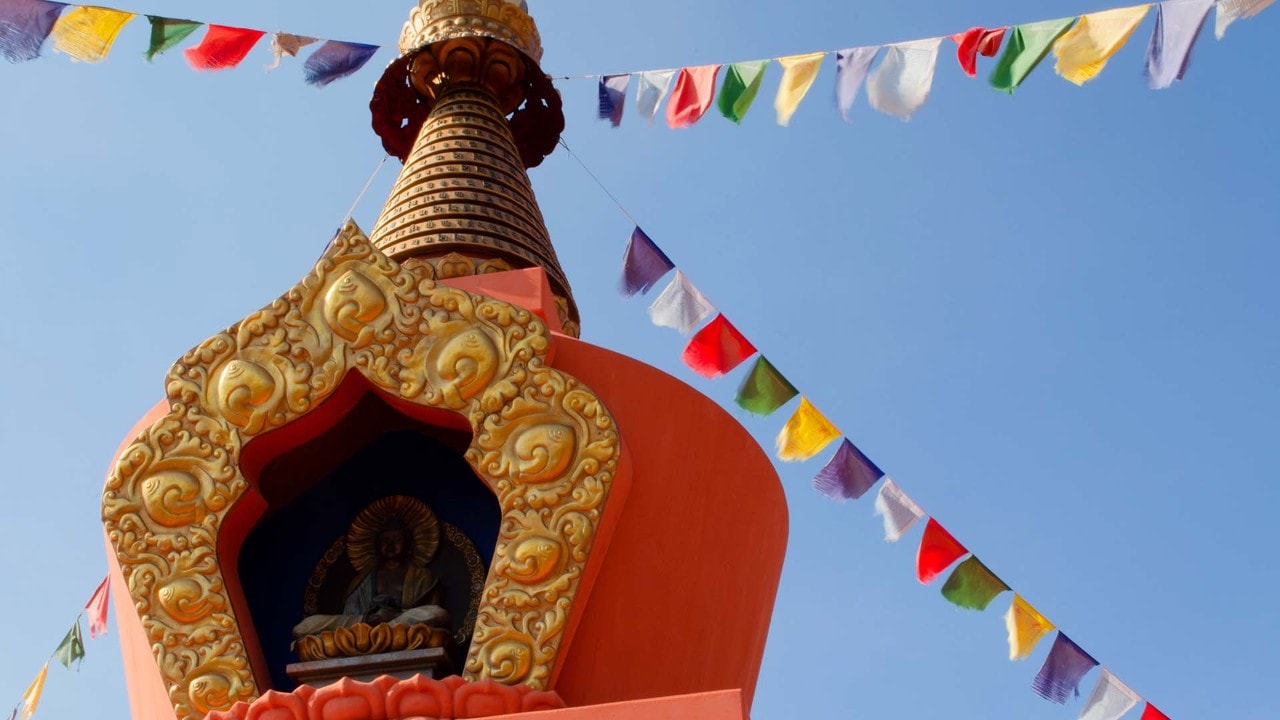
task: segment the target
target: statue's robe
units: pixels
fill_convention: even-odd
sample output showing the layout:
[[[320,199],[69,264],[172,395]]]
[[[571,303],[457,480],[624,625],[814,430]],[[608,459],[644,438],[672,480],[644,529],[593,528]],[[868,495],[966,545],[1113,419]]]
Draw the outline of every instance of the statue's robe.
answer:
[[[377,573],[376,566],[365,571],[353,581],[342,614],[336,615],[314,615],[306,618],[292,630],[295,638],[318,634],[366,622],[366,615],[378,608],[377,595]],[[386,624],[413,625],[425,624],[439,626],[447,622],[447,612],[437,604],[438,581],[429,569],[410,565],[406,572],[400,604],[404,611]]]

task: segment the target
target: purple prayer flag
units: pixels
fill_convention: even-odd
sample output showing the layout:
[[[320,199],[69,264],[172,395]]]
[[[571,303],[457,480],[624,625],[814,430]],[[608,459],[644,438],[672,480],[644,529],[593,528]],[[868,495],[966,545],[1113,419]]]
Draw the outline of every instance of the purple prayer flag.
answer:
[[[599,88],[599,118],[611,121],[613,127],[619,127],[622,121],[628,85],[631,78],[631,74],[605,76],[601,78]]]
[[[625,296],[630,297],[647,292],[667,273],[675,268],[674,264],[638,226],[634,230],[626,250],[624,264],[622,289]]]
[[[859,499],[875,485],[885,474],[877,465],[868,458],[849,440],[845,439],[836,454],[824,469],[818,473],[813,482],[814,488],[821,494],[838,501]]]
[[[1054,645],[1043,666],[1033,682],[1033,690],[1039,695],[1047,700],[1064,706],[1073,694],[1079,698],[1079,684],[1087,673],[1100,664],[1096,660],[1071,640],[1064,633],[1059,632]]]
[[[321,88],[334,81],[348,76],[360,70],[373,56],[378,51],[379,46],[329,40],[311,54],[304,66],[305,79],[307,83]]]
[[[1150,89],[1165,89],[1184,76],[1189,64],[1192,50],[1215,0],[1180,0],[1176,2],[1163,2],[1158,5],[1155,26],[1148,46],[1145,73]]]
[[[66,4],[44,0],[0,0],[0,53],[12,64],[31,60],[39,57],[42,45],[49,35]]]
[[[870,67],[881,47],[846,48],[837,52],[837,86],[836,91],[838,104],[843,118],[847,123],[850,119],[850,110],[867,75]]]

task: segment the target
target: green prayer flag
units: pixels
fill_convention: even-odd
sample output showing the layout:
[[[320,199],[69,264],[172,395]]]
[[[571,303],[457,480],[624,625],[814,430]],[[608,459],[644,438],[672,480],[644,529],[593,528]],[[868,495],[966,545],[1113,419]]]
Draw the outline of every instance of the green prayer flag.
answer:
[[[971,556],[955,569],[942,589],[942,594],[952,603],[962,608],[984,611],[996,597],[1010,588],[990,571],[976,556]]]
[[[790,400],[798,395],[797,389],[770,364],[762,355],[757,360],[752,370],[740,387],[736,401],[739,406],[752,413],[763,416],[771,415]]]
[[[1003,52],[990,78],[991,85],[997,89],[1011,94],[1046,56],[1056,40],[1075,24],[1077,18],[1066,18],[1057,20],[1045,21],[1013,27]]]
[[[147,60],[152,61],[156,55],[165,52],[189,36],[202,25],[197,22],[149,15],[148,19],[151,24],[151,33],[150,46],[146,53]]]
[[[726,118],[740,124],[755,99],[762,84],[768,60],[735,63],[729,66],[718,102],[720,111]]]
[[[70,669],[73,662],[80,661],[85,657],[85,649],[80,628],[80,621],[78,617],[75,624],[54,652],[54,657],[63,664],[66,668]]]

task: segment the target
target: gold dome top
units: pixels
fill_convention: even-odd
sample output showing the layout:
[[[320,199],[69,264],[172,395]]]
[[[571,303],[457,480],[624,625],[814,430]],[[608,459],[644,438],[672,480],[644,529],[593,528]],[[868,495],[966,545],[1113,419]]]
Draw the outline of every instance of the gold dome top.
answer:
[[[540,62],[543,54],[540,35],[523,2],[512,2],[508,0],[420,0],[419,6],[411,11],[409,19],[403,29],[399,45],[402,54],[410,53],[432,43],[452,39],[477,37],[501,40],[522,52],[536,62]]]

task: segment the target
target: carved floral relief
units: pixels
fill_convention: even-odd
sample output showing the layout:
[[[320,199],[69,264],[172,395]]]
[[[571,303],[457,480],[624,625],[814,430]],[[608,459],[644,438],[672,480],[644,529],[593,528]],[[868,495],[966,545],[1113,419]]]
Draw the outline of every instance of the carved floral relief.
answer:
[[[331,396],[348,372],[358,372],[383,393],[413,403],[466,416],[475,434],[465,458],[497,495],[502,513],[499,537],[478,611],[464,677],[546,690],[616,470],[620,445],[614,422],[599,398],[575,379],[547,365],[548,330],[533,313],[506,303],[441,286],[382,256],[355,225],[348,222],[309,276],[275,302],[184,355],[168,373],[169,413],[134,441],[111,471],[103,498],[103,521],[179,718],[197,718],[261,695],[251,670],[238,616],[230,601],[216,550],[221,524],[250,486],[239,470],[240,453],[249,440],[300,418]]]

